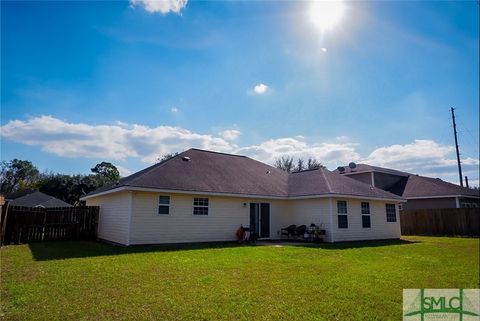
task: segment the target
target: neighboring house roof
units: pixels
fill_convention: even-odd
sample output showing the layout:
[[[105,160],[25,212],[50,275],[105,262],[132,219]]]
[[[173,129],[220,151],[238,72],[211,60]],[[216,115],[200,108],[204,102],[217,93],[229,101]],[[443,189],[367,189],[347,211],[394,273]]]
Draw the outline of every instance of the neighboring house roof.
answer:
[[[392,169],[375,166],[370,165],[366,164],[356,164],[356,168],[352,169],[347,165],[348,166],[342,166],[345,168],[345,172],[341,173],[344,175],[359,173],[374,172],[378,172],[387,174],[391,174],[401,176],[408,176],[412,174],[405,172]],[[340,173],[338,169],[338,168],[333,171],[333,172],[338,173]]]
[[[331,194],[345,195],[360,196],[370,198],[396,198],[401,199],[398,196],[378,188],[376,188],[348,177],[339,175],[323,168],[304,171],[290,174],[289,181],[289,195],[287,196],[293,197],[314,195]]]
[[[120,180],[118,183],[99,189],[89,194],[85,198],[105,192],[112,191],[118,188],[138,188],[228,194],[251,195],[283,198],[290,197],[337,194],[394,199],[400,199],[399,197],[379,189],[371,189],[369,185],[333,173],[325,169],[313,170],[290,174],[284,171],[244,156],[221,153],[195,149],[190,149],[168,160],[152,166]]]
[[[478,190],[468,188],[459,186],[451,183],[446,182],[438,178],[431,178],[422,176],[414,175],[410,175],[408,179],[402,196],[405,198],[428,197],[453,196],[462,196],[466,197],[470,196],[475,197],[480,197],[480,191]]]
[[[36,191],[19,197],[13,198],[13,195],[9,204],[13,206],[38,207],[50,208],[55,207],[72,207],[72,205],[65,202],[52,196]]]
[[[345,165],[345,172],[340,176],[351,176],[359,173],[376,172],[394,175],[402,177],[402,179],[388,188],[389,191],[395,194],[400,195],[404,198],[423,198],[447,196],[462,196],[466,197],[470,196],[475,197],[479,197],[479,190],[476,190],[460,186],[446,182],[438,178],[432,178],[423,176],[415,175],[409,173],[387,168],[379,167],[366,164],[358,164],[354,170]],[[337,168],[333,173],[340,174]]]

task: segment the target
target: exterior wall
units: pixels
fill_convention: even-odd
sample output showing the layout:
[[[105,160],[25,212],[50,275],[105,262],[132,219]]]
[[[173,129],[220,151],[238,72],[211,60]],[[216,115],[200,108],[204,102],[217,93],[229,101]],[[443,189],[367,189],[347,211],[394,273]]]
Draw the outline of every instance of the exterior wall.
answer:
[[[464,197],[466,198],[459,198],[460,207],[467,208],[479,208],[480,206],[480,199],[476,198],[470,198]]]
[[[342,241],[370,240],[379,239],[397,239],[401,237],[398,203],[396,205],[396,214],[397,218],[396,222],[387,222],[386,217],[386,211],[385,204],[394,202],[377,201],[369,200],[333,198],[332,200],[333,210],[333,237],[335,242]],[[348,228],[338,228],[337,200],[342,200],[347,201]],[[370,202],[370,214],[371,228],[363,228],[362,225],[361,202]]]
[[[386,222],[385,202],[369,200],[371,214],[371,228],[362,228],[361,211],[361,200],[354,199],[322,198],[295,200],[273,200],[235,197],[209,196],[168,193],[138,192],[120,192],[87,199],[87,204],[100,206],[98,235],[100,239],[126,245],[199,242],[236,241],[235,233],[240,226],[249,226],[250,210],[250,203],[270,203],[270,239],[281,239],[280,229],[292,224],[309,226],[312,222],[326,229],[326,242],[400,238],[400,224],[397,207],[397,222]],[[346,200],[348,211],[348,229],[338,229],[337,206],[336,200]],[[193,197],[207,197],[209,201],[209,215],[193,215]],[[160,195],[170,196],[170,211],[168,215],[158,214],[158,203]]]
[[[372,174],[369,172],[364,172],[362,173],[358,173],[347,175],[343,175],[345,176],[370,185],[372,185]]]
[[[250,202],[270,203],[270,236],[274,239],[280,236],[278,232],[282,226],[282,222],[285,221],[286,210],[285,201],[277,200],[251,199],[247,198],[191,195],[167,193],[133,192],[133,212],[131,224],[131,237],[130,244],[182,243],[197,242],[236,241],[236,232],[240,225],[249,226],[250,208]],[[193,215],[193,197],[205,197],[209,199],[209,215]],[[160,195],[170,196],[170,210],[168,215],[158,214],[158,203]]]
[[[289,215],[286,217],[287,221],[285,221],[283,227],[293,224],[298,225],[306,225],[307,227],[311,224],[319,225],[326,230],[326,237],[325,241],[331,242],[333,241],[330,228],[331,224],[330,217],[330,201],[326,198],[317,198],[315,199],[291,200],[287,202],[287,207]]]
[[[405,177],[396,175],[377,172],[375,172],[374,175],[374,179],[375,187],[385,190],[390,190],[391,187],[401,181],[402,179],[405,180]]]
[[[452,197],[450,198],[442,198],[420,199],[409,199],[403,208],[406,210],[424,209],[447,208],[457,208],[456,198]]]
[[[372,185],[372,173],[368,172],[369,173],[358,173],[346,175],[343,176],[348,177],[349,177],[360,182],[370,185]]]
[[[131,200],[131,192],[118,192],[88,199],[86,201],[86,205],[91,206],[100,206],[98,229],[98,238],[108,241],[125,245],[129,245],[128,241],[129,227],[129,219]]]

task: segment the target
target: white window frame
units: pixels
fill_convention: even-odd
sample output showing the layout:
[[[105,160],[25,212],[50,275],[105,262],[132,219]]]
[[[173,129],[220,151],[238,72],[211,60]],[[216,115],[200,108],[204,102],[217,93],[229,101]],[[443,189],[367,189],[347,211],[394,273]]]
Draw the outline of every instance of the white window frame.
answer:
[[[194,197],[193,200],[193,209],[192,214],[196,216],[208,216],[209,214],[209,207],[210,203],[209,198],[205,197]],[[195,208],[201,208],[205,209],[206,207],[206,214],[196,214],[195,212]],[[197,205],[196,203],[195,205],[197,199],[198,200],[206,200],[207,205],[203,204],[198,204],[199,203],[197,200]]]
[[[368,202],[361,202],[361,210],[362,228],[371,228],[371,218],[370,203]],[[369,217],[369,220],[370,226],[364,226],[363,222],[363,218],[364,216]],[[364,213],[364,206],[362,205],[366,204],[369,206],[365,207],[367,210],[368,208],[368,213]]]
[[[159,195],[158,201],[157,214],[158,215],[170,215],[170,205],[171,197],[168,195]],[[168,207],[168,214],[160,213],[160,207]],[[168,203],[161,203],[161,199],[165,197],[169,198],[168,199]]]
[[[337,229],[348,229],[348,202],[345,200],[337,200]],[[339,216],[345,216],[346,218],[346,227],[340,227],[339,220]],[[339,208],[339,203],[341,202],[345,203],[345,212],[339,212],[340,206]]]
[[[396,223],[398,221],[397,214],[397,206],[395,204],[391,203],[385,203],[386,217],[386,222],[389,223]],[[389,219],[387,207],[389,205],[393,206],[395,215],[395,219],[394,221],[390,220]]]

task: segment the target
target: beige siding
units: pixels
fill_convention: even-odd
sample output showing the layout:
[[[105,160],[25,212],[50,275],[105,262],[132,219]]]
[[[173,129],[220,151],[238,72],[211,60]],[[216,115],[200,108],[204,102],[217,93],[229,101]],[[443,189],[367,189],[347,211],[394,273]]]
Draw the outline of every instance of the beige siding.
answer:
[[[119,192],[93,198],[87,200],[87,205],[100,205],[100,211],[98,237],[102,239],[126,245],[166,243],[231,241],[236,240],[235,232],[241,225],[249,226],[250,202],[270,203],[270,239],[281,239],[280,229],[292,224],[299,225],[321,224],[326,231],[326,242],[341,241],[398,238],[400,234],[399,214],[397,209],[397,223],[386,222],[385,202],[366,200],[370,203],[371,217],[371,228],[363,228],[361,217],[361,200],[354,199],[320,198],[297,200],[272,200],[232,197],[209,196],[168,193],[138,192]],[[346,200],[348,208],[348,229],[338,229],[336,200]],[[193,215],[193,197],[209,197],[209,216]],[[158,215],[158,200],[160,195],[170,195],[170,215]],[[333,214],[329,215],[332,208]],[[131,210],[132,216],[128,216]]]
[[[293,200],[287,201],[287,210],[289,214],[286,218],[288,218],[283,227],[293,224],[298,225],[296,226],[304,225],[308,226],[313,223],[317,225],[321,225],[326,231],[326,241],[331,242],[330,223],[330,210],[329,199],[325,198],[316,198],[314,199]]]
[[[86,204],[90,206],[100,206],[100,210],[98,228],[98,237],[101,239],[125,245],[128,245],[129,222],[130,204],[130,192],[119,192],[92,198],[86,200]]]
[[[335,198],[333,200],[333,227],[334,240],[335,242],[342,241],[363,240],[400,238],[400,226],[398,204],[396,213],[397,217],[397,222],[387,222],[386,217],[386,211],[385,204],[390,202],[379,201]],[[338,229],[337,206],[337,200],[343,200],[347,201],[348,228],[344,229]],[[371,228],[363,228],[362,225],[361,202],[364,201],[370,203]]]
[[[236,240],[235,232],[242,225],[249,226],[249,202],[266,202],[271,204],[270,225],[270,236],[275,239],[276,231],[279,227],[284,215],[284,201],[269,200],[259,200],[236,197],[228,197],[193,195],[166,193],[134,192],[133,197],[133,213],[131,225],[131,244],[147,244],[164,243],[229,241]],[[193,197],[207,197],[209,201],[209,215],[193,215]],[[170,215],[158,215],[158,200],[160,195],[170,195]]]

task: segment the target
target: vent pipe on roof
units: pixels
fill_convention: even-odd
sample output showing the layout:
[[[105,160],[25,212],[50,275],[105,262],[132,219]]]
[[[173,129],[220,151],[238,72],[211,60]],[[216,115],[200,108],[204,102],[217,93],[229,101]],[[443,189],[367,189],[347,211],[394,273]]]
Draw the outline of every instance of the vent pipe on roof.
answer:
[[[469,187],[468,178],[469,177],[465,176],[465,184],[468,189]]]
[[[186,162],[189,162],[190,161],[190,157],[186,156],[182,157],[182,160]]]

